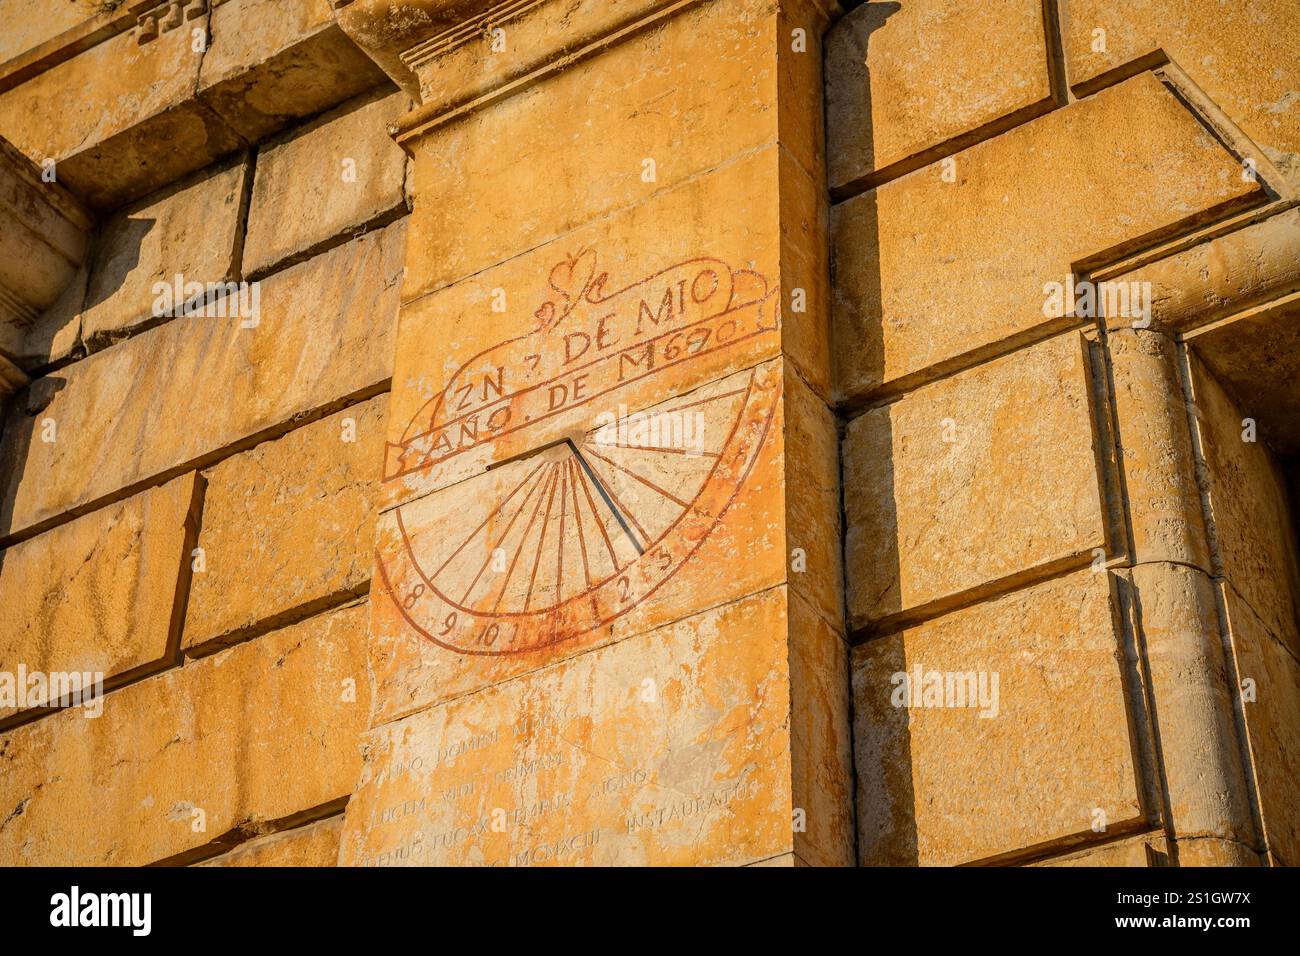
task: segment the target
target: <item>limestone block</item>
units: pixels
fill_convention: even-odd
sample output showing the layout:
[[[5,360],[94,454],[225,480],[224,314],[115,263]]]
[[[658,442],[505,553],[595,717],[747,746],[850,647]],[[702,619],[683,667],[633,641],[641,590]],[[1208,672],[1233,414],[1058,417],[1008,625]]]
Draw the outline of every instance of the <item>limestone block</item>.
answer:
[[[1070,0],[1064,20],[1063,38],[1069,82],[1079,90],[1094,87],[1106,73],[1160,50],[1186,71],[1199,87],[1277,163],[1295,178],[1300,177],[1300,66],[1293,52],[1300,46],[1300,24],[1292,0],[1254,0],[1248,3],[1209,3],[1181,0]]]
[[[539,441],[535,452],[387,511],[380,517],[372,608],[371,670],[376,684],[376,724],[712,608],[792,579],[785,524],[787,488],[782,473],[785,427],[781,364],[771,361],[646,407],[612,405],[611,426],[595,425],[558,444]],[[824,552],[811,548],[813,573]]]
[[[788,585],[838,629],[843,629],[844,588],[840,474],[840,445],[836,418],[833,413],[787,364],[784,395],[783,436],[786,559],[790,569]]]
[[[859,860],[862,865],[949,865],[995,857],[1049,842],[1090,837],[1097,821],[1118,832],[1144,818],[1129,736],[1119,630],[1109,574],[1085,570],[1002,596],[858,646],[853,650],[854,740],[858,794]]]
[[[1223,574],[1274,635],[1288,642],[1292,653],[1300,655],[1296,600],[1300,590],[1300,578],[1285,480],[1276,462],[1260,441],[1248,441],[1243,421],[1247,416],[1196,358],[1191,361],[1194,402],[1197,410],[1197,428],[1206,463],[1210,509]]]
[[[351,103],[281,142],[259,150],[250,208],[247,240],[244,247],[243,270],[248,276],[263,273],[281,261],[298,259],[331,238],[404,211],[405,153],[391,140],[386,127],[408,108],[409,102],[403,94],[396,94],[358,106]]]
[[[300,827],[251,840],[231,851],[198,865],[209,867],[334,867],[336,863],[343,820],[342,816],[335,816]]]
[[[1212,836],[1249,844],[1254,842],[1247,786],[1217,610],[1213,582],[1204,572],[1179,564],[1151,563],[1134,566],[1130,574],[1158,726],[1162,777],[1175,833],[1191,836]]]
[[[347,399],[376,393],[390,376],[405,225],[401,221],[264,280],[258,325],[243,329],[244,320],[189,317],[154,328],[37,382],[12,403],[0,446],[0,537],[26,531],[132,485],[182,467],[205,467],[220,451]],[[45,420],[56,422],[57,442],[41,441]]]
[[[196,42],[193,31],[207,31],[207,13],[180,28],[161,32],[153,42],[141,45],[133,29],[118,34],[0,94],[0,133],[33,160],[56,159],[59,181],[96,209],[108,210],[140,197],[241,147],[245,143],[226,123],[194,97],[205,44]]]
[[[872,409],[848,424],[843,449],[846,530],[845,547],[850,630],[910,612],[1004,578],[1090,562],[1093,549],[1107,547],[1100,478],[1093,443],[1088,372],[1081,336],[1069,333],[916,390],[893,403]]]
[[[401,0],[381,5],[368,1],[337,12],[340,25],[410,94],[432,115],[473,100],[536,72],[564,68],[563,56],[588,47],[665,9],[676,5],[676,0],[573,0],[563,8],[548,4],[529,4],[503,8],[493,0],[469,0],[452,8],[427,0]],[[432,6],[423,22],[411,8]],[[493,34],[494,27],[503,30],[504,36]]]
[[[605,219],[598,219],[555,241],[510,259],[403,306],[399,327],[384,488],[385,507],[475,474],[492,465],[594,427],[597,414],[638,410],[768,359],[784,348],[779,204],[772,200],[782,165],[774,146]],[[428,275],[438,265],[413,231],[406,277]]]
[[[112,692],[97,720],[70,710],[12,730],[0,739],[0,860],[6,865],[139,865],[191,853],[238,828],[253,828],[344,798],[350,792],[360,766],[359,736],[369,701],[364,660],[366,608],[359,605],[320,616]]]
[[[1052,302],[1048,283],[1064,284],[1075,266],[1100,257],[1108,258],[1264,196],[1257,182],[1243,181],[1237,162],[1200,124],[1195,116],[1149,72],[968,149],[953,157],[952,182],[945,181],[945,163],[936,163],[835,206],[831,220],[836,280],[834,313],[837,394],[843,398],[856,398],[884,386],[896,390],[1076,320],[1060,318],[1065,305]]]
[[[6,140],[0,137],[0,346],[13,354],[19,346],[13,345],[42,312],[53,306],[85,258],[93,222],[86,210],[59,184],[45,181],[41,169]]]
[[[202,532],[198,544],[203,549],[204,569],[193,577],[183,642],[188,649],[256,626],[263,627],[289,612],[299,616],[314,606],[339,601],[341,595],[361,595],[368,586],[373,560],[376,473],[383,446],[383,413],[388,396],[382,395],[224,460],[209,471]]]
[[[862,4],[837,21],[827,36],[825,71],[829,182],[832,191],[871,178],[871,174],[996,121],[1024,120],[1047,110],[1052,104],[1042,6],[1038,0],[995,0],[974,5],[955,5],[943,0],[909,0],[905,3],[875,2]]]
[[[239,278],[237,257],[246,179],[250,172],[242,159],[224,168],[203,172],[185,182],[170,186],[121,211],[104,223],[91,272],[83,316],[83,334],[92,349],[101,347],[139,327],[166,319],[155,306],[159,298],[158,282],[174,287],[176,275],[183,276],[182,283],[225,283]],[[175,295],[170,295],[165,308],[169,312]]]
[[[342,865],[483,864],[613,864],[672,865],[746,863],[792,852],[817,863],[835,862],[848,856],[847,809],[828,814],[825,802],[806,805],[808,829],[796,842],[791,747],[791,644],[805,644],[814,659],[825,660],[815,647],[842,648],[837,637],[824,629],[792,628],[784,588],[775,588],[627,641],[619,642],[379,727],[367,734],[365,767],[347,808],[340,860]],[[809,761],[830,761],[842,743],[818,737]],[[813,845],[838,833],[840,845]]]
[[[1192,450],[1188,412],[1177,370],[1177,348],[1170,338],[1158,332],[1131,329],[1114,331],[1107,335],[1114,403],[1135,561],[1178,561],[1210,572],[1212,568]]]
[[[1184,331],[1219,320],[1300,289],[1300,258],[1295,254],[1300,245],[1300,209],[1291,208],[1253,223],[1243,223],[1219,236],[1175,252],[1112,279],[1118,283],[1150,283],[1153,326],[1171,331]],[[1132,323],[1107,318],[1108,328]]]
[[[412,215],[411,245],[419,254],[402,297],[408,300],[569,232],[581,224],[642,200],[777,139],[779,75],[773,49],[790,41],[776,37],[777,16],[767,0],[728,0],[688,6],[654,29],[637,32],[596,56],[569,64],[563,71],[470,110],[434,118],[404,134],[414,155],[416,188],[421,199]],[[667,241],[678,227],[663,219],[657,229]],[[749,209],[726,209],[729,217],[745,220]],[[493,223],[491,229],[465,229],[470,222]]]
[[[51,39],[93,16],[101,5],[95,0],[0,0],[0,22],[5,23],[5,30],[0,39],[0,64]]]
[[[1063,856],[1054,857],[1031,864],[1036,867],[1097,868],[1170,866],[1167,841],[1162,835],[1146,834],[1137,837],[1133,837],[1082,850]]]
[[[58,527],[0,552],[0,666],[1,670],[14,675],[19,667],[47,675],[57,672],[99,673],[105,682],[162,663],[174,652],[188,577],[189,549],[197,527],[200,492],[191,473]],[[0,720],[11,716],[23,708],[0,704]]]
[[[228,0],[211,12],[211,44],[200,73],[198,96],[250,143],[259,140],[294,119],[313,115],[387,81],[381,70],[352,43],[333,21],[331,0]]]
[[[1246,725],[1268,850],[1285,866],[1300,858],[1300,795],[1296,784],[1300,777],[1300,664],[1282,641],[1270,634],[1260,619],[1230,586],[1224,592]]]

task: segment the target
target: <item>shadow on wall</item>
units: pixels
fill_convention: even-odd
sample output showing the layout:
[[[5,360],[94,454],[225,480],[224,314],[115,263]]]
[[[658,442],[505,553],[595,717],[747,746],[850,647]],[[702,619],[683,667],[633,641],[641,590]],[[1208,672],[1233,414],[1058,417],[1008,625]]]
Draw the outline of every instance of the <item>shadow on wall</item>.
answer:
[[[859,865],[915,865],[919,862],[908,707],[892,707],[890,675],[909,669],[900,635],[869,638],[870,666],[864,666],[869,645],[858,643],[854,650],[853,737],[857,793],[858,859]],[[850,335],[878,343],[883,340],[879,315],[847,315],[848,303],[839,300],[837,274],[853,269],[865,301],[880,302],[879,236],[876,193],[873,189],[854,198],[851,216],[861,255],[850,262],[835,261],[836,242],[831,243],[831,279],[837,320],[831,323],[832,335]],[[873,415],[861,424],[868,425],[867,433],[860,436],[878,461],[863,475],[843,474],[845,484],[868,481],[884,527],[896,527],[896,499],[892,465],[893,433],[888,415]],[[869,49],[872,35],[901,9],[901,2],[874,2],[859,12],[857,32],[862,46],[855,52],[866,71],[856,122],[864,123],[863,160],[869,170],[875,166]],[[865,550],[898,600],[900,564],[896,534],[883,534]],[[883,350],[833,348],[836,381],[844,380],[839,362],[869,354],[875,367],[865,370],[871,381],[883,381]],[[841,408],[841,423],[845,424],[854,417]],[[846,575],[853,574],[846,552],[844,566]]]
[[[15,507],[20,487],[42,481],[41,464],[32,460],[33,445],[53,441],[61,423],[42,415],[56,396],[67,384],[66,377],[37,368],[31,383],[0,406],[0,542],[11,543],[7,540],[17,532],[20,539],[31,536],[29,530],[15,525]],[[158,225],[156,218],[128,215],[113,221],[118,212],[107,217],[87,252],[86,264],[62,297],[29,331],[28,354],[48,354],[55,336],[63,329],[64,321],[46,321],[51,312],[67,310],[78,316],[116,294],[139,264],[144,240]],[[78,346],[85,351],[89,346],[84,327],[78,331]],[[182,182],[151,198],[151,202],[184,186]]]

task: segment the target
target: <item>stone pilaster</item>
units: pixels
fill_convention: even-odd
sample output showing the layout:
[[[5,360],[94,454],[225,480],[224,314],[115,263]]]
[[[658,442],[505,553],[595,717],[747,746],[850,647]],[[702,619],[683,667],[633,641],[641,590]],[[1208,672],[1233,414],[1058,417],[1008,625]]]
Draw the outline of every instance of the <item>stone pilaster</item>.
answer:
[[[843,635],[836,424],[830,409],[820,39],[828,14],[816,4],[752,0],[380,5],[359,0],[336,10],[341,26],[422,103],[397,126],[397,140],[414,159],[414,193],[381,494],[371,634],[372,720],[361,781],[347,813],[342,863],[851,863],[847,645]]]

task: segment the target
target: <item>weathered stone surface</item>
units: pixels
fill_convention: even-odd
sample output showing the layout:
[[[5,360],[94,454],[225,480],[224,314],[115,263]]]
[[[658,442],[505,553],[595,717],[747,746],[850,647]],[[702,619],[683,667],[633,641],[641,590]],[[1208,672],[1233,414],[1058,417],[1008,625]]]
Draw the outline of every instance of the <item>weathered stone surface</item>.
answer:
[[[1213,581],[1205,573],[1181,564],[1149,563],[1133,567],[1130,574],[1159,731],[1162,780],[1175,832],[1187,836],[1211,836],[1246,843],[1254,841],[1247,784],[1232,701],[1232,684],[1224,656],[1224,642],[1220,632]]]
[[[1215,837],[1188,837],[1178,839],[1178,865],[1182,867],[1249,867],[1261,865],[1261,857],[1252,847],[1236,842]]]
[[[203,55],[196,47],[191,30],[207,31],[206,13],[182,27],[163,32],[152,42],[140,45],[133,30],[120,33],[0,95],[0,133],[33,160],[56,159],[59,181],[96,209],[110,209],[144,195],[241,147],[244,143],[228,125],[194,97]]]
[[[92,347],[102,346],[142,325],[160,321],[164,313],[154,307],[159,298],[156,282],[173,286],[177,275],[183,276],[182,283],[224,283],[238,278],[238,250],[247,166],[242,158],[232,164],[169,187],[114,215],[104,224],[90,276],[83,314],[83,334]],[[171,312],[173,294],[162,308]]]
[[[98,720],[70,710],[16,729],[0,738],[0,860],[6,865],[140,865],[190,852],[239,827],[253,827],[341,799],[354,784],[361,760],[358,744],[369,700],[364,666],[366,608],[362,604],[318,617],[110,693]]]
[[[400,318],[383,501],[387,506],[476,473],[487,467],[592,427],[598,413],[641,409],[774,356],[781,350],[783,316],[779,206],[771,199],[781,168],[778,148],[769,148],[611,217],[596,220],[557,241],[517,256],[404,306]],[[427,274],[438,266],[413,232],[407,276]]]
[[[102,0],[0,0],[0,21],[6,25],[0,40],[0,63],[3,63],[75,26],[99,12],[103,5]]]
[[[837,21],[826,38],[826,100],[829,185],[834,191],[898,162],[1000,119],[1024,119],[1047,110],[1052,104],[1042,6],[1038,0],[995,0],[974,5],[954,5],[943,0],[911,0],[905,3],[864,3]]]
[[[1149,283],[1152,327],[1173,331],[1184,331],[1225,318],[1300,289],[1300,259],[1294,252],[1300,245],[1300,209],[1291,208],[1256,222],[1238,224],[1237,228],[1168,255],[1114,278],[1119,283]],[[1107,327],[1131,325],[1131,320],[1107,318]]]
[[[313,115],[386,81],[382,71],[352,44],[334,22],[329,0],[227,0],[211,14],[212,45],[202,61],[198,96],[250,143],[265,136],[293,119]]]
[[[850,853],[846,809],[831,817],[824,802],[807,806],[809,830],[797,844],[793,825],[796,794],[791,754],[791,644],[802,644],[821,669],[826,658],[816,645],[840,648],[839,639],[824,630],[791,628],[784,589],[776,588],[636,638],[617,643],[373,730],[367,737],[365,767],[347,812],[340,862],[345,865],[478,864],[679,864],[746,863],[794,851],[812,862],[838,862]],[[840,744],[818,735],[809,742],[819,750],[807,759],[825,767]],[[835,832],[839,845],[813,847],[811,842]],[[807,795],[828,802],[833,794]]]
[[[343,820],[342,816],[335,816],[294,829],[254,839],[225,854],[198,865],[210,867],[332,867],[336,865]]]
[[[870,410],[848,424],[843,449],[846,528],[845,551],[850,629],[857,629],[1013,575],[1088,562],[1094,548],[1106,548],[1103,505],[1090,416],[1089,375],[1081,336],[1070,332],[917,390],[892,403]]]
[[[202,532],[198,544],[203,549],[204,569],[193,577],[183,643],[189,648],[272,621],[290,612],[299,615],[314,606],[366,591],[373,563],[376,476],[383,445],[383,412],[389,396],[382,395],[225,460],[209,471]]]
[[[205,456],[313,411],[381,387],[390,374],[405,225],[401,221],[278,274],[262,283],[260,322],[244,329],[239,319],[182,318],[147,331],[36,383],[13,403],[0,445],[0,462],[6,470],[0,488],[0,536],[23,531],[131,485],[179,467],[209,463]],[[40,433],[45,419],[56,421],[58,441],[42,443]]]
[[[1130,329],[1112,331],[1107,337],[1114,405],[1135,562],[1156,561],[1178,561],[1210,572],[1212,568],[1192,450],[1188,412],[1177,369],[1177,347],[1166,334]]]
[[[790,570],[788,585],[838,629],[843,629],[844,589],[840,473],[840,441],[834,414],[787,363],[784,382],[783,436],[786,557]]]
[[[105,681],[163,662],[175,648],[189,560],[187,542],[197,530],[199,496],[191,473],[0,552],[0,669],[14,675],[20,665],[30,672],[101,673]],[[0,704],[0,720],[23,709]]]
[[[776,10],[765,0],[728,0],[691,6],[667,18],[659,28],[641,32],[538,83],[469,112],[435,120],[409,133],[420,200],[413,214],[411,244],[420,254],[402,297],[407,300],[559,236],[590,220],[641,200],[777,139],[779,116],[774,106],[781,80],[773,50],[790,46],[788,37],[776,38]],[[492,229],[465,230],[470,221],[492,222]],[[730,217],[745,219],[747,209],[727,210]],[[790,148],[805,154],[811,144],[791,144]],[[660,219],[657,232],[670,230]]]
[[[856,647],[853,652],[854,734],[858,788],[859,860],[864,865],[947,865],[984,859],[1045,843],[1089,836],[1099,820],[1112,832],[1144,818],[1129,737],[1124,680],[1120,666],[1121,644],[1109,573],[1085,570],[997,598]],[[923,674],[956,675],[952,696],[941,686],[941,707],[924,695],[932,680]],[[959,682],[968,674],[985,681],[983,703],[955,695],[973,687]],[[930,705],[907,707],[908,695]]]
[[[539,451],[385,512],[379,523],[370,663],[376,689],[376,724],[612,642],[618,641],[794,578],[785,528],[783,375],[774,360],[646,408],[611,406],[624,424],[574,433],[573,444],[539,444]],[[815,571],[824,554],[811,548]]]
[[[930,377],[992,349],[1039,335],[1062,323],[1074,323],[1049,301],[1047,282],[1065,283],[1077,264],[1102,256],[1109,257],[1235,206],[1260,200],[1260,184],[1243,180],[1237,162],[1153,74],[1143,74],[1088,99],[1053,112],[954,156],[955,182],[944,181],[944,163],[933,164],[834,207],[832,221],[836,284],[834,314],[837,394],[848,399],[886,386],[899,389],[918,376]]]
[[[1245,414],[1198,360],[1191,362],[1194,403],[1198,412],[1196,421],[1208,473],[1208,491],[1214,536],[1224,575],[1273,633],[1288,642],[1293,654],[1300,654],[1300,636],[1296,629],[1297,614],[1296,597],[1300,592],[1300,567],[1297,560],[1286,485],[1279,468],[1261,442],[1246,440]]]
[[[415,77],[403,61],[403,55],[424,41],[476,21],[496,4],[493,0],[461,0],[449,4],[440,0],[365,0],[355,3],[350,0],[334,3],[338,22],[346,33],[399,84],[414,95],[417,86]]]
[[[1268,849],[1281,865],[1293,865],[1300,856],[1300,793],[1297,789],[1300,767],[1300,664],[1280,639],[1270,633],[1259,618],[1230,586],[1223,591],[1239,681],[1243,688],[1242,704]]]
[[[331,238],[404,211],[405,153],[391,140],[386,127],[410,106],[405,94],[396,94],[358,106],[351,103],[281,143],[259,150],[243,260],[244,274],[261,274],[283,260],[299,257]]]
[[[1208,4],[1194,0],[1070,0],[1065,18],[1064,43],[1069,81],[1078,88],[1095,86],[1100,76],[1160,50],[1185,70],[1207,95],[1282,167],[1300,182],[1300,65],[1293,53],[1300,44],[1300,24],[1292,0],[1253,0],[1249,3]]]
[[[1163,836],[1145,834],[1141,836],[1121,840],[1031,864],[1037,867],[1065,867],[1069,868],[1088,867],[1149,867],[1170,865],[1167,841]]]

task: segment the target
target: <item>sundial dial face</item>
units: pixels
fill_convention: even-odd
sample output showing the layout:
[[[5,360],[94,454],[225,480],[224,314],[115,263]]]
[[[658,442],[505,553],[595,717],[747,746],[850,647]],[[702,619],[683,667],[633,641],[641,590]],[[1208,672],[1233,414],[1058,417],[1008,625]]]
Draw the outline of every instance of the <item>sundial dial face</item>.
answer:
[[[471,656],[518,655],[554,647],[609,624],[663,588],[692,558],[729,511],[769,434],[780,391],[780,376],[771,362],[694,384],[692,370],[708,371],[725,353],[751,349],[778,333],[777,297],[762,276],[707,257],[686,260],[638,281],[621,283],[601,269],[596,254],[588,249],[555,264],[535,295],[538,301],[529,330],[465,358],[386,450],[385,480],[427,483],[441,490],[394,507],[383,519],[376,577],[413,633],[448,651]],[[482,464],[462,479],[469,458]]]

